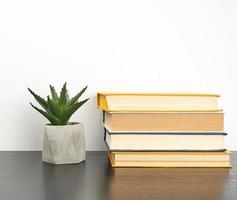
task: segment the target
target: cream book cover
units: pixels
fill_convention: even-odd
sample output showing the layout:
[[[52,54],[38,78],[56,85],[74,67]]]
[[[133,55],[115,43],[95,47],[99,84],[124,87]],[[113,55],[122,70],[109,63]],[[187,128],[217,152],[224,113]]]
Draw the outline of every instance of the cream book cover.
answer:
[[[179,93],[118,93],[98,92],[97,95],[97,104],[100,109],[107,111],[131,111],[135,112],[144,111],[148,111],[152,112],[157,111],[163,112],[170,111],[184,112],[188,111],[207,112],[213,112],[220,111],[217,104],[217,100],[221,95],[215,94]]]
[[[182,132],[176,133],[165,132],[155,133],[111,133],[106,130],[105,137],[105,141],[107,145],[111,151],[225,151],[224,146],[224,136],[227,134],[223,132],[215,133],[180,133]]]

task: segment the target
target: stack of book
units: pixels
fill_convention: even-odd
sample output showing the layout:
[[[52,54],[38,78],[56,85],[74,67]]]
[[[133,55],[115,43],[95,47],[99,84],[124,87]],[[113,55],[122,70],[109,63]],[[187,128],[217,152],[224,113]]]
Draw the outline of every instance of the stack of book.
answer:
[[[224,112],[218,108],[217,101],[220,95],[214,94],[188,94],[144,93],[97,93],[97,100],[98,108],[103,109],[103,124],[105,132],[104,138],[109,150],[109,159],[112,167],[230,167],[230,152],[226,151],[224,144],[224,138],[227,134],[224,131]]]

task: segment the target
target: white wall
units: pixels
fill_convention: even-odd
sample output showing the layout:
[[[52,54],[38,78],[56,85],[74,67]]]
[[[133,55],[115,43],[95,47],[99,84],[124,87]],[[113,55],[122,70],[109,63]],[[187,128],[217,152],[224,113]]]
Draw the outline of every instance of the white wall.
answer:
[[[183,0],[143,0],[102,0],[70,1],[48,0],[6,0],[0,2],[0,144],[0,150],[41,150],[43,124],[47,121],[29,106],[29,101],[34,101],[25,87],[30,87],[43,96],[48,94],[48,83],[54,84],[59,90],[64,81],[68,81],[69,91],[72,96],[85,85],[89,85],[88,91],[84,97],[91,97],[90,101],[73,116],[73,120],[84,122],[86,133],[87,150],[104,150],[103,135],[101,124],[101,112],[96,109],[96,102],[95,95],[97,91],[105,90],[110,91],[134,91],[199,92],[216,92],[222,95],[221,104],[226,113],[225,127],[229,135],[226,139],[226,147],[233,150],[237,150],[237,125],[236,121],[237,105],[236,79],[237,55],[237,0],[201,0],[197,1]]]

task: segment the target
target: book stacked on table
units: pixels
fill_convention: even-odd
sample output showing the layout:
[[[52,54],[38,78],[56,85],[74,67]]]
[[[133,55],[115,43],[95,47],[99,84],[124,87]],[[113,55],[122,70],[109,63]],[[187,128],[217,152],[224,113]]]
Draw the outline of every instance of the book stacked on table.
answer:
[[[98,108],[103,109],[103,124],[105,132],[104,138],[109,150],[108,156],[112,167],[230,167],[230,152],[226,151],[224,144],[224,138],[227,134],[224,131],[224,112],[218,108],[217,100],[220,96],[216,94],[197,94],[139,93],[98,93],[97,98]]]

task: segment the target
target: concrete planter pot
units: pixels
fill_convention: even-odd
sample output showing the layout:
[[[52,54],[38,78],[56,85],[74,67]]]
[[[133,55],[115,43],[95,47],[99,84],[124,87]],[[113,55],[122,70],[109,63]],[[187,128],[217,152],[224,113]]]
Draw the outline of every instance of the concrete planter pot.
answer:
[[[85,142],[84,129],[82,124],[80,123],[68,123],[70,124],[64,126],[60,126],[46,125],[43,137],[43,145],[42,160],[49,163],[56,164],[72,164],[79,163],[85,160],[86,156],[85,146]]]

